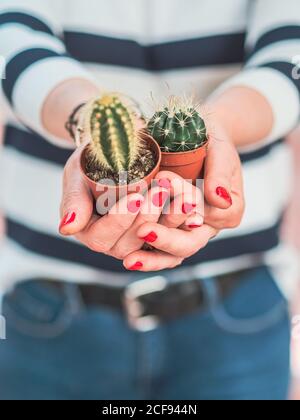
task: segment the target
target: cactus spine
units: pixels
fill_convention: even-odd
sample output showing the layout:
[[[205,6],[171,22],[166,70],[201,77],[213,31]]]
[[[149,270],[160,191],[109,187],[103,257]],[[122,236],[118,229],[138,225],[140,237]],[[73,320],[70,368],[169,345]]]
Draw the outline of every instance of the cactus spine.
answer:
[[[125,100],[120,98],[117,94],[107,94],[96,100],[91,101],[86,107],[83,113],[84,115],[84,132],[89,134],[91,139],[89,147],[90,155],[96,164],[101,168],[118,173],[129,170],[137,160],[142,146],[142,141],[137,126],[137,115],[133,106],[127,104]]]
[[[198,106],[193,105],[192,101],[175,97],[171,97],[166,106],[156,112],[147,125],[150,133],[159,144],[163,152],[183,152],[197,149],[205,145],[208,141],[207,130],[206,125],[199,112]]]

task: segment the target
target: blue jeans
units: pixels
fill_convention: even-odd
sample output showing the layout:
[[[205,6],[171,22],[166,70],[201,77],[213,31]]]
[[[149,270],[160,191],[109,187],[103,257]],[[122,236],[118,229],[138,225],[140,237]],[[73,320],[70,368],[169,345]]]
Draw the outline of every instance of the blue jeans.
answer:
[[[65,295],[34,282],[27,282],[17,287],[16,293],[5,297],[3,310],[7,321],[7,341],[0,341],[0,399],[56,400],[110,400],[114,399],[129,400],[148,399],[172,400],[176,399],[217,400],[283,400],[287,398],[289,381],[289,360],[290,326],[287,304],[267,268],[258,268],[245,275],[240,285],[222,302],[218,301],[214,279],[204,281],[209,308],[161,326],[150,332],[137,332],[130,328],[122,316],[108,309],[83,306],[76,285],[66,285]]]

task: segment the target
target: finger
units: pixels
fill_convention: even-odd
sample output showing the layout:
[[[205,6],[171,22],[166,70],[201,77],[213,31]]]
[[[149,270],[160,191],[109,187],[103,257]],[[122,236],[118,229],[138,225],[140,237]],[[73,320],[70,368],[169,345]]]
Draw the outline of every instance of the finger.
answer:
[[[244,214],[245,208],[245,203],[242,172],[241,165],[237,165],[236,169],[233,176],[232,185],[232,205],[229,209],[225,210],[221,210],[206,204],[204,213],[205,215],[205,223],[210,225],[219,230],[226,229],[230,229],[235,228],[239,226],[242,220]]]
[[[134,223],[116,244],[112,251],[115,256],[120,259],[124,259],[124,257],[133,252],[140,249],[144,245],[144,241],[143,241],[138,237],[137,232],[140,226],[144,224],[149,222],[156,223],[160,218],[164,206],[168,204],[170,196],[168,191],[166,189],[155,187],[148,191],[145,197],[140,213]]]
[[[160,186],[165,186],[169,188],[172,197],[175,197],[169,208],[164,211],[160,223],[168,227],[179,227],[185,222],[189,215],[197,210],[200,214],[204,214],[204,206],[203,183],[197,187],[188,182],[178,175],[169,171],[162,171],[157,175],[156,180]]]
[[[89,248],[96,252],[108,254],[115,244],[130,227],[131,227],[140,211],[144,198],[141,194],[132,194],[125,197],[115,204],[108,214],[101,218],[97,217],[93,221],[86,229],[76,237]]]
[[[136,251],[129,255],[125,258],[123,263],[125,268],[131,271],[152,272],[175,268],[176,267],[182,264],[183,260],[182,258],[178,258],[161,252],[154,251],[152,252],[140,250],[141,251]]]
[[[169,189],[172,198],[178,196],[184,195],[188,195],[188,194],[197,196],[198,192],[197,193],[198,188],[178,175],[172,172],[168,171],[161,171],[155,178],[159,186],[164,187]],[[201,188],[201,183],[200,188]]]
[[[138,222],[144,223],[147,222],[153,222],[158,221],[164,208],[164,207],[168,205],[170,201],[170,191],[164,188],[154,187],[147,192],[143,206],[142,206]]]
[[[164,210],[163,214],[160,219],[160,223],[165,226],[171,228],[176,228],[181,226],[190,216],[192,214],[196,212],[203,212],[203,202],[202,195],[200,191],[195,189],[198,193],[196,198],[196,194],[185,194],[177,196],[166,210]]]
[[[63,194],[60,211],[61,213],[61,220],[59,228],[60,233],[65,236],[77,234],[86,227],[89,222],[93,212],[93,198],[81,175],[80,164],[81,148],[77,149],[67,163],[64,171],[63,186]]]
[[[210,205],[222,209],[227,209],[231,207],[232,203],[232,178],[237,164],[239,160],[237,153],[233,145],[229,141],[220,139],[217,140],[212,138],[209,144],[205,167],[205,173],[204,192],[206,200]]]
[[[204,219],[202,215],[197,213],[188,217],[184,224],[180,227],[184,230],[190,231],[191,230],[198,229],[203,226],[204,222]]]
[[[189,231],[185,231],[180,229],[168,228],[159,224],[147,223],[140,227],[138,231],[138,236],[156,249],[175,256],[177,257],[186,258],[194,254],[198,251],[206,246],[210,239],[216,235],[216,230],[207,225],[203,225],[200,229]]]
[[[241,223],[244,213],[245,206],[244,205],[244,201],[234,196],[233,197],[233,203],[231,207],[227,210],[221,210],[214,207],[208,206],[205,207],[205,223],[210,225],[216,229],[220,230],[237,228]]]

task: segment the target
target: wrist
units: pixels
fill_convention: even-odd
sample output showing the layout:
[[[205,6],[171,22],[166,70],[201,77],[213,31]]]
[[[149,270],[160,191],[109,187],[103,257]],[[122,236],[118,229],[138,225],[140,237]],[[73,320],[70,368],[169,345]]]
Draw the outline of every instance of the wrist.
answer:
[[[70,118],[76,109],[81,105],[89,101],[93,97],[99,95],[99,88],[94,84],[89,81],[82,79],[73,79],[64,82],[56,87],[47,98],[43,106],[42,113],[42,122],[45,129],[50,133],[56,137],[71,141],[74,141],[70,132],[66,127],[66,123]]]
[[[221,107],[215,107],[209,104],[209,112],[210,116],[207,122],[209,136],[211,140],[216,140],[220,141],[220,140],[229,142],[235,145],[234,139],[234,135],[233,131],[234,123],[231,118],[228,118],[226,110]]]
[[[84,101],[83,103],[75,107],[65,124],[65,127],[70,136],[75,143],[76,143],[78,127],[79,127],[80,115],[80,113],[86,104]]]
[[[269,135],[272,129],[274,122],[274,118],[272,109],[265,97],[258,92],[251,88],[242,87],[234,87],[224,92],[219,96],[213,98],[208,104],[213,121],[222,126],[223,129],[236,147],[249,146],[253,144],[258,143]]]

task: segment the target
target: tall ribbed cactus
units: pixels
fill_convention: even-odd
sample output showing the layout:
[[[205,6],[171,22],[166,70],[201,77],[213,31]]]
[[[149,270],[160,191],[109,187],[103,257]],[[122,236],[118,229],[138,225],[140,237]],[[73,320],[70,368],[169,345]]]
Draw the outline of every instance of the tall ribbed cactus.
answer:
[[[174,97],[171,97],[168,103],[168,105],[157,111],[148,123],[148,129],[150,133],[159,144],[163,152],[183,152],[197,149],[206,144],[208,140],[207,133],[206,124],[199,114],[198,107],[193,105],[192,101],[187,101],[187,100]]]
[[[91,157],[98,166],[104,169],[119,173],[123,171],[128,171],[137,160],[142,146],[142,142],[137,125],[137,115],[133,106],[128,104],[116,94],[107,94],[100,98],[89,103],[84,111],[84,118],[85,132],[90,133],[91,141],[89,147]]]

